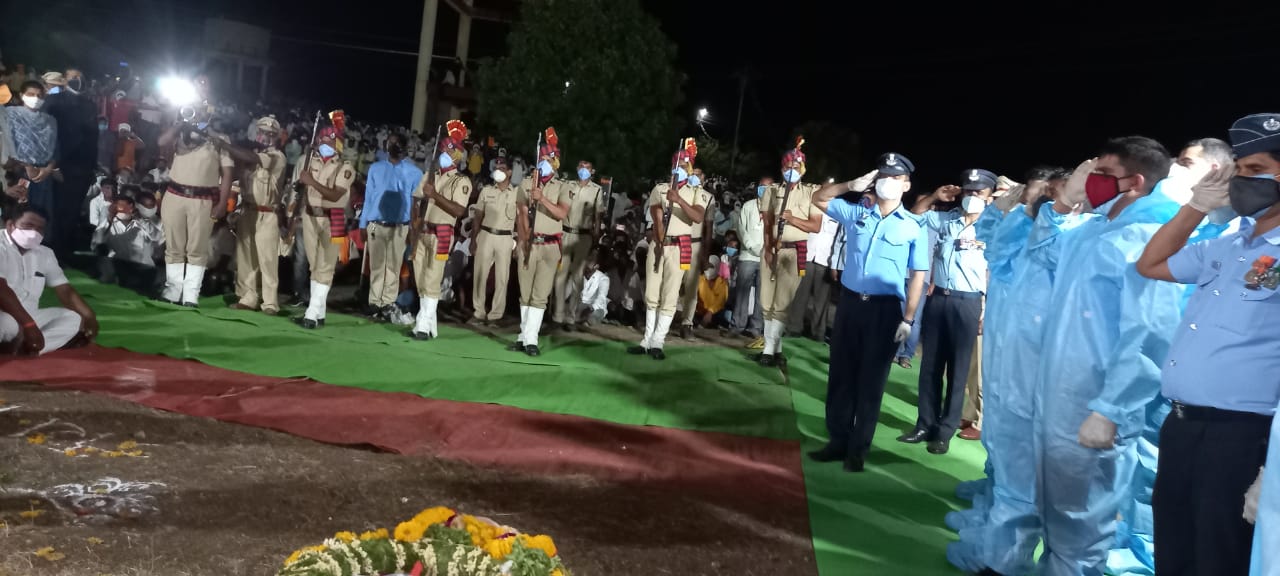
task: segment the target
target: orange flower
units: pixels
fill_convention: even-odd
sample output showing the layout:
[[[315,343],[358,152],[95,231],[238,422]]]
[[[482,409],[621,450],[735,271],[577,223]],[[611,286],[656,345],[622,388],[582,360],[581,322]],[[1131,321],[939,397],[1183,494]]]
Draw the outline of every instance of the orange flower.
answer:
[[[514,538],[501,538],[489,541],[484,547],[484,551],[496,560],[503,560],[512,553],[513,548]]]
[[[389,535],[387,529],[383,528],[375,531],[367,531],[362,533],[359,537],[360,540],[365,540],[386,539]]]
[[[520,535],[520,541],[528,548],[538,549],[543,551],[550,557],[555,557],[557,554],[557,550],[553,541],[549,536],[543,535],[534,536]]]
[[[35,445],[43,445],[46,441],[46,436],[41,433],[36,433],[26,437],[27,443]]]
[[[356,540],[356,535],[352,532],[347,531],[343,531],[335,534],[334,539],[345,543],[349,543]]]
[[[283,566],[288,566],[297,562],[303,554],[313,551],[319,552],[327,549],[323,546],[310,546],[312,547],[307,547],[294,551],[285,561]]]

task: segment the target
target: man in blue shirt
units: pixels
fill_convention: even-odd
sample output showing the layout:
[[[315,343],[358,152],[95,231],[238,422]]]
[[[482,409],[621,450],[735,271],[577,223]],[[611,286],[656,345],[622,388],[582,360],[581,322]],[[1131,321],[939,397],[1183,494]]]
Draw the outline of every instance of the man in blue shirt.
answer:
[[[925,272],[928,268],[926,228],[901,204],[902,195],[909,190],[913,164],[900,154],[890,153],[880,156],[876,170],[848,183],[828,184],[813,195],[813,203],[847,230],[846,261],[841,279],[842,289],[833,329],[826,407],[826,423],[830,438],[825,447],[808,455],[818,462],[844,461],[845,471],[860,472],[871,445],[890,368],[898,344],[908,337],[923,287]],[[869,208],[857,203],[858,196],[874,184],[876,204]],[[847,191],[855,194],[850,198],[835,198]],[[911,269],[910,282],[903,282]]]
[[[1256,114],[1239,119],[1229,130],[1236,164],[1217,167],[1192,188],[1192,199],[1151,239],[1136,266],[1145,277],[1196,286],[1161,369],[1162,394],[1173,402],[1173,410],[1161,429],[1158,469],[1153,497],[1157,574],[1248,575],[1254,528],[1242,512],[1248,491],[1256,509],[1257,490],[1248,489],[1261,481],[1268,435],[1280,395],[1280,295],[1276,295],[1280,280],[1280,185],[1280,114]],[[1226,206],[1243,220],[1238,231],[1208,242],[1186,243],[1206,214],[1217,217]]]
[[[986,206],[997,180],[996,175],[986,170],[972,169],[962,175],[963,186],[947,185],[917,200],[913,212],[921,217],[922,223],[937,233],[932,270],[934,288],[924,312],[925,325],[922,331],[923,357],[919,382],[918,419],[914,429],[898,438],[902,442],[914,444],[929,441],[928,452],[938,455],[948,453],[950,440],[960,423],[970,365],[982,318],[987,279],[987,263],[984,255],[985,243],[977,240],[975,224]],[[954,202],[961,195],[961,207],[946,212],[930,210],[936,202]],[[943,382],[944,375],[949,375],[944,389]]]
[[[405,255],[409,220],[411,216],[412,194],[424,174],[413,162],[404,160],[405,151],[400,135],[392,133],[387,138],[388,159],[378,161],[370,167],[366,182],[366,196],[359,222],[360,233],[365,235],[370,274],[369,306],[375,311],[375,317],[381,320],[391,319],[399,289],[400,272]]]

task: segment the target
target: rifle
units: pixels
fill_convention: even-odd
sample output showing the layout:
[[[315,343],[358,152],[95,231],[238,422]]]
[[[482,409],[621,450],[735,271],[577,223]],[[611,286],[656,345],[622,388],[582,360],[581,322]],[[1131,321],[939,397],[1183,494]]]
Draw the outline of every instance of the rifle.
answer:
[[[655,242],[655,246],[650,249],[656,251],[654,261],[654,270],[655,274],[661,270],[661,262],[663,257],[666,232],[673,214],[673,203],[668,201],[664,209],[662,223],[661,238],[656,229],[654,234]],[[684,146],[684,138],[678,142],[676,164],[673,168],[669,184],[669,190],[675,188],[676,184],[676,178],[675,171],[678,166],[678,157]]]
[[[300,223],[302,214],[307,210],[308,196],[306,188],[299,181],[302,174],[308,173],[320,121],[322,116],[321,111],[317,110],[310,141],[305,151],[306,157],[300,171],[291,186],[294,192],[292,213],[286,205],[285,210],[288,220],[287,228],[282,236],[284,240],[283,250],[291,250],[294,244],[298,227]]]
[[[595,232],[595,238],[593,242],[593,247],[598,246],[606,231],[603,227],[604,223],[599,212],[600,195],[604,195],[608,197],[606,200],[606,210],[610,210],[612,179],[607,177],[600,180],[601,187],[601,191],[593,204],[593,229]]]
[[[785,171],[783,177],[785,187],[784,193],[781,204],[776,211],[777,227],[774,238],[773,244],[770,248],[773,256],[773,264],[771,268],[772,279],[776,279],[777,258],[777,254],[781,246],[781,236],[786,226],[786,222],[782,215],[787,210],[787,206],[791,192],[799,185],[798,181],[794,183],[786,182]],[[805,141],[801,135],[797,140],[795,149],[798,151]]]
[[[423,204],[423,208],[411,216],[410,228],[407,239],[409,250],[408,260],[412,263],[416,250],[416,246],[420,236],[424,218],[429,210],[429,200]],[[438,148],[442,126],[438,125],[437,130],[432,146],[432,159],[424,178],[428,178],[427,182],[434,186],[438,172],[439,162],[439,153]]]
[[[532,198],[532,191],[534,187],[540,187],[540,171],[537,171],[535,163],[535,172],[532,177],[528,211],[528,223],[524,249],[524,267],[527,268],[529,264],[531,252],[532,240],[534,233],[534,225],[538,211],[538,205]],[[543,132],[539,131],[538,140],[534,158],[540,162],[541,147],[543,136]]]
[[[615,199],[612,194],[612,177],[608,177],[606,178],[602,178],[601,182],[604,184],[605,193],[607,196],[606,210],[608,214],[608,226],[603,232],[610,232],[614,229],[615,223],[614,212],[615,214]]]

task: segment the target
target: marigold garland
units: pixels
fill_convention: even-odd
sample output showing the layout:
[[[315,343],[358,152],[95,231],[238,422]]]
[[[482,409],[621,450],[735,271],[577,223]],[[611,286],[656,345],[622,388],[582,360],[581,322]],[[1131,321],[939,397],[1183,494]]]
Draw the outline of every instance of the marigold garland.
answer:
[[[359,536],[349,531],[338,532],[321,545],[302,548],[289,555],[277,576],[353,576],[358,569],[365,573],[378,574],[410,571],[419,563],[424,576],[570,576],[560,560],[554,541],[547,535],[526,535],[488,519],[459,513],[447,507],[435,507],[424,510],[408,520],[397,525],[394,531],[383,529],[362,532]]]

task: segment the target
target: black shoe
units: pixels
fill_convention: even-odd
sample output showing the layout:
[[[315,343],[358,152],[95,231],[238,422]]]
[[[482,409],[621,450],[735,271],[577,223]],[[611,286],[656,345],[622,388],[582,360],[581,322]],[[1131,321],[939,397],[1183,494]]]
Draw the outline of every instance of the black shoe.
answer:
[[[419,341],[428,341],[432,339],[432,337],[429,333],[413,331],[411,334],[412,339]]]
[[[474,327],[482,327],[485,323],[485,319],[473,317],[467,321],[466,325]]]
[[[759,364],[764,367],[774,367],[778,366],[778,359],[776,355],[770,354],[762,354],[759,360]]]
[[[992,569],[988,568],[984,568],[983,570],[976,573],[976,576],[1003,576],[1002,574]]]
[[[926,441],[929,435],[927,430],[915,429],[908,433],[901,435],[896,439],[900,442],[911,444],[917,444]]]
[[[837,448],[829,444],[818,450],[809,452],[808,455],[811,460],[826,463],[839,461],[847,457],[847,450]]]
[[[682,339],[689,340],[693,339],[692,326],[688,325],[682,325],[680,329],[680,335]]]
[[[941,455],[946,454],[949,450],[949,439],[947,440],[937,440],[929,442],[927,450],[930,454]]]
[[[844,460],[843,468],[846,472],[855,473],[863,472],[865,468],[864,460],[862,457],[850,455]]]
[[[627,348],[627,353],[633,355],[645,355],[649,354],[649,349],[642,346],[632,346]]]
[[[538,346],[534,345],[524,346],[524,351],[528,356],[535,357],[540,355],[540,351]]]
[[[292,307],[299,308],[305,308],[309,306],[309,300],[301,297],[297,297],[297,298],[285,305]]]
[[[525,352],[525,346],[521,342],[517,341],[509,345],[508,345],[506,349],[513,352]]]
[[[665,360],[666,357],[663,349],[659,348],[648,349],[648,355],[655,360]]]
[[[321,326],[319,320],[314,320],[303,318],[300,324],[303,328],[312,330],[317,329]]]
[[[198,303],[187,302],[183,302],[182,301],[181,306],[191,308],[199,308]]]

